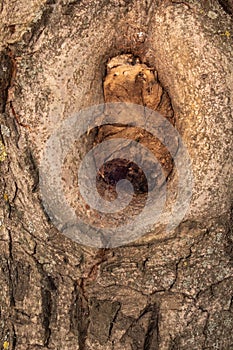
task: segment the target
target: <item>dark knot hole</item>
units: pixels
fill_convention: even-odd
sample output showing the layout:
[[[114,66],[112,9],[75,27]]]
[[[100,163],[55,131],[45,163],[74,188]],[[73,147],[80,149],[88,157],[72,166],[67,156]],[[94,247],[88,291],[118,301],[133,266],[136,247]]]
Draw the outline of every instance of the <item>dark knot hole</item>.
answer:
[[[97,189],[99,193],[103,198],[111,200],[116,199],[117,195],[116,188],[117,183],[121,180],[125,179],[131,182],[133,186],[134,190],[134,195],[148,193],[148,184],[146,176],[142,169],[135,163],[126,159],[115,158],[111,160],[104,163],[101,167],[97,173],[96,179],[96,183]]]

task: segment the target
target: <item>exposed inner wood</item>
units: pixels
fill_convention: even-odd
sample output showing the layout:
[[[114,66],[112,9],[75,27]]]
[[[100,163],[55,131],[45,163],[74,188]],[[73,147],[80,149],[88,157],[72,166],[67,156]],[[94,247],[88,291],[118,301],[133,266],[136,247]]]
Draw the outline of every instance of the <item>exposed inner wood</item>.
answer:
[[[139,213],[144,207],[148,191],[152,191],[155,187],[160,188],[171,172],[173,168],[173,161],[169,152],[162,142],[156,138],[150,133],[142,128],[122,124],[118,124],[117,119],[115,124],[109,124],[94,128],[89,133],[85,135],[81,141],[76,143],[72,151],[67,157],[64,166],[63,178],[67,186],[66,194],[70,204],[76,209],[77,215],[81,216],[84,221],[87,215],[89,220],[95,225],[104,226],[121,225],[129,217],[131,218]],[[155,164],[153,159],[149,156],[143,159],[143,166],[147,171],[151,183],[148,187],[148,180],[140,167],[132,161],[133,157],[133,151],[129,145],[128,153],[128,159],[120,159],[116,158],[105,162],[100,169],[96,169],[96,179],[97,189],[101,197],[106,200],[111,201],[117,198],[116,186],[117,182],[123,179],[129,180],[134,188],[134,194],[131,202],[125,210],[110,214],[101,213],[91,209],[82,199],[80,195],[77,191],[78,186],[77,171],[81,158],[86,155],[77,151],[85,146],[87,152],[93,147],[107,140],[115,139],[117,138],[129,139],[139,143],[146,148],[150,150],[154,157],[158,160],[159,164]],[[104,82],[104,97],[106,103],[113,102],[127,102],[142,105],[152,110],[159,112],[162,116],[166,118],[174,125],[174,120],[173,111],[168,93],[163,88],[158,79],[156,71],[144,64],[140,63],[139,59],[129,54],[115,57],[108,62],[107,67],[107,73]],[[160,167],[162,166],[163,174],[161,172]]]

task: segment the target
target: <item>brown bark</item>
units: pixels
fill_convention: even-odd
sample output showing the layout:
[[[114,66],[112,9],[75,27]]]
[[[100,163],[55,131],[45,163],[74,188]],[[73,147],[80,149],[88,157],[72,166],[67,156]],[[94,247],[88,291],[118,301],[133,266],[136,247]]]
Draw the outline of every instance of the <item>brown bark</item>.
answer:
[[[0,348],[21,350],[52,349],[74,350],[103,349],[163,350],[170,349],[231,349],[233,345],[232,221],[231,213],[232,195],[231,169],[232,159],[232,55],[231,48],[233,31],[231,1],[159,1],[123,1],[119,0],[105,1],[56,1],[32,0],[27,3],[18,0],[14,2],[4,0],[0,6],[0,36],[1,44],[0,67],[0,100],[1,118],[0,165],[1,169],[0,244]],[[122,54],[131,54],[158,76],[158,81],[166,96],[166,111],[172,106],[171,117],[189,152],[195,181],[188,213],[177,228],[168,232],[161,227],[135,241],[123,246],[99,249],[79,244],[59,232],[43,208],[39,182],[39,170],[45,143],[59,124],[80,110],[104,102],[104,82],[108,60]],[[143,97],[143,86],[149,82],[135,79],[133,85],[137,92],[129,98]],[[92,141],[102,141],[101,133],[94,135]],[[149,136],[144,133],[145,145]],[[170,186],[175,195],[171,178]],[[90,209],[86,205],[84,215]]]

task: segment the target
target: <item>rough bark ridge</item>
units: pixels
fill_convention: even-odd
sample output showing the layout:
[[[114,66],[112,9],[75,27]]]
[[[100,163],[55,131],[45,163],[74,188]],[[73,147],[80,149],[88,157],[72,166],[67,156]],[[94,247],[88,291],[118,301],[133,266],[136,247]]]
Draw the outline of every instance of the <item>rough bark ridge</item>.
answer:
[[[168,349],[231,349],[233,345],[233,321],[232,232],[230,176],[231,171],[232,83],[232,6],[231,1],[159,1],[124,1],[118,0],[104,1],[32,0],[26,3],[19,0],[13,2],[5,1],[0,4],[0,40],[1,44],[0,67],[0,98],[1,120],[0,161],[1,170],[0,265],[0,346],[4,349],[28,350],[47,349],[163,350]],[[130,54],[139,58],[141,63],[156,70],[161,84],[170,96],[176,125],[191,155],[195,181],[190,209],[185,219],[174,232],[153,233],[128,246],[98,250],[76,244],[57,231],[43,211],[38,184],[38,168],[45,142],[59,122],[81,109],[104,101],[103,88],[106,65],[109,59],[121,54]]]

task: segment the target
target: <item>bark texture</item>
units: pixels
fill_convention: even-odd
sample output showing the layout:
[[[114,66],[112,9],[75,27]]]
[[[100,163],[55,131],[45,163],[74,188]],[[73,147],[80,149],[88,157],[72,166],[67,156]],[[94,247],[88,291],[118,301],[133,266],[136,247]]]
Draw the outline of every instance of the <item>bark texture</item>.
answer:
[[[231,212],[232,198],[232,89],[233,85],[232,66],[232,1],[189,0],[185,1],[108,0],[88,1],[52,0],[10,1],[0,3],[0,108],[1,116],[0,165],[1,169],[0,208],[0,347],[5,350],[69,349],[76,350],[108,350],[233,349],[233,329],[232,220]],[[153,232],[131,244],[113,249],[95,249],[77,244],[58,232],[44,211],[41,203],[38,168],[41,160],[45,142],[60,122],[81,109],[104,102],[104,82],[108,60],[122,54],[130,54],[158,74],[159,83],[169,98],[176,127],[186,144],[191,157],[195,183],[189,210],[183,222],[172,232]]]

